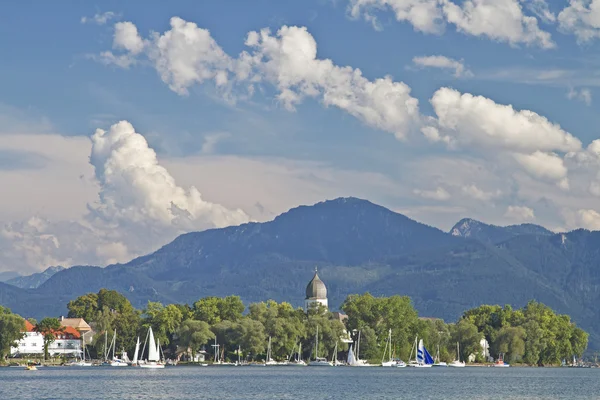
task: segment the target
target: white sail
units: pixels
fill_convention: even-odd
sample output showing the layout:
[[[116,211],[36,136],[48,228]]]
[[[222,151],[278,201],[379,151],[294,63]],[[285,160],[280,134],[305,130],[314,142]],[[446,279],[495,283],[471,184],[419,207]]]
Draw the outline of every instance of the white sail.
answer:
[[[138,360],[138,359],[140,344],[139,336],[138,336],[136,345],[133,358],[132,364],[137,364]]]
[[[155,361],[153,362],[159,361],[159,355],[157,350],[157,346],[155,341],[153,332],[151,326],[149,329],[149,344],[148,357],[148,361]]]
[[[353,366],[357,364],[355,356],[352,348],[352,344],[351,343],[348,353],[347,361],[348,365]]]

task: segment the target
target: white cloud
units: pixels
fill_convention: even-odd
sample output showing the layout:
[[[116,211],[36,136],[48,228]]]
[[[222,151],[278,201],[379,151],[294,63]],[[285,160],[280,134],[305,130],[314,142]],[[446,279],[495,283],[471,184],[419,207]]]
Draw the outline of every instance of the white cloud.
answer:
[[[93,208],[93,214],[104,220],[144,224],[150,221],[163,225],[177,227],[183,230],[201,229],[208,227],[220,227],[247,222],[250,218],[241,210],[229,210],[223,206],[205,201],[198,190],[193,186],[187,190],[177,185],[167,170],[158,163],[155,152],[151,149],[143,136],[136,132],[130,122],[122,121],[110,127],[109,131],[98,129],[92,137],[92,148],[90,160],[95,169],[95,174],[100,186],[100,204]]]
[[[454,77],[472,77],[473,73],[469,70],[465,68],[464,62],[461,60],[454,60],[454,59],[439,55],[430,56],[414,57],[412,61],[416,65],[422,67],[429,67],[454,70]]]
[[[571,100],[575,99],[581,101],[587,105],[590,106],[592,102],[592,95],[591,90],[587,88],[583,88],[579,90],[579,91],[573,88],[570,88],[569,92],[567,94],[567,98]]]
[[[600,0],[569,0],[569,5],[558,14],[559,28],[566,32],[573,33],[580,42],[587,42],[600,37]]]
[[[578,220],[577,225],[581,226],[587,229],[596,231],[600,230],[600,213],[592,209],[579,209],[576,215]]]
[[[402,22],[406,21],[412,24],[415,30],[427,33],[441,33],[444,29],[444,20],[441,8],[439,6],[440,0],[350,0],[349,9],[349,13],[353,18],[357,18],[362,15],[367,21],[371,22],[376,29],[380,29],[377,18],[372,13],[372,11],[383,10],[390,8],[394,13],[397,20]]]
[[[413,190],[413,193],[421,197],[434,200],[443,201],[450,199],[450,195],[447,190],[441,187],[438,187],[434,190],[423,190],[417,189]]]
[[[148,39],[142,39],[131,22],[121,22],[116,26],[114,48],[126,50],[124,54],[116,55],[110,52],[103,53],[102,60],[126,67],[134,63],[138,56],[144,55],[151,61],[163,80],[174,91],[183,95],[187,94],[190,86],[210,80],[228,97],[233,86],[240,85],[251,94],[255,84],[269,83],[278,90],[277,98],[286,109],[292,110],[307,97],[317,98],[326,106],[334,106],[347,112],[368,125],[394,134],[397,138],[402,138],[418,124],[420,118],[418,100],[410,95],[411,89],[402,82],[395,82],[389,76],[372,80],[366,79],[358,68],[336,66],[332,60],[317,58],[317,42],[305,28],[284,26],[273,35],[268,29],[249,33],[245,44],[252,49],[250,53],[244,52],[235,58],[228,56],[211,36],[208,30],[200,28],[195,24],[176,17],[171,19],[171,29],[161,35],[155,33]]]
[[[572,135],[538,114],[528,110],[517,111],[511,105],[502,105],[482,96],[475,96],[468,93],[462,94],[454,89],[442,88],[435,92],[430,101],[437,116],[437,122],[442,130],[463,145],[468,145],[496,150],[502,150],[528,153],[538,151],[559,151],[564,152],[581,150],[581,142]]]
[[[488,201],[501,195],[503,193],[498,189],[495,191],[485,191],[481,189],[474,184],[469,184],[471,185],[466,185],[461,188],[462,193],[466,196],[477,200],[484,201]]]
[[[568,190],[567,169],[562,158],[556,154],[537,151],[531,154],[514,154],[516,161],[529,173],[536,178],[545,179],[558,182],[561,187]]]
[[[80,22],[83,24],[90,23],[94,23],[98,25],[103,25],[110,21],[111,19],[118,18],[120,14],[110,11],[102,13],[96,13],[94,16],[90,17],[81,17]]]
[[[508,207],[504,215],[507,218],[517,221],[526,221],[535,219],[534,211],[530,208],[525,206],[508,206]]]
[[[544,22],[550,24],[556,22],[556,15],[550,11],[548,3],[544,0],[519,0],[524,4],[527,9],[533,13]]]
[[[540,29],[536,18],[524,14],[519,0],[466,0],[458,4],[449,0],[349,0],[349,13],[352,17],[356,18],[362,15],[378,27],[378,23],[373,11],[392,9],[398,21],[411,23],[416,30],[426,33],[443,33],[446,24],[454,24],[458,31],[468,35],[489,37],[490,39],[515,45],[523,44],[529,46],[538,46],[546,49],[555,47],[550,34]],[[551,13],[545,12],[542,1],[537,0],[534,10],[543,12],[544,18],[551,18]]]

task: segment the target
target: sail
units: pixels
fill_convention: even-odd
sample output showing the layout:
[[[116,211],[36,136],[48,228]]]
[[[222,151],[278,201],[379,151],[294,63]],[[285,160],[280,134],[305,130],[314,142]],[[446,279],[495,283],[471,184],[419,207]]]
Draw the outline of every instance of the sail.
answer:
[[[424,346],[422,346],[424,358],[424,363],[427,364],[434,364],[434,360],[433,359],[427,350]],[[422,340],[420,344],[422,345]]]
[[[352,348],[352,344],[351,343],[348,353],[347,363],[351,366],[356,365],[356,359]]]
[[[419,342],[418,346],[417,351],[416,359],[419,364],[421,364],[425,363],[424,348],[423,342],[422,338]]]
[[[148,357],[148,361],[159,361],[159,357],[152,329],[150,326],[149,331],[149,344]]]
[[[139,337],[138,336],[135,349],[132,363],[135,364],[137,364],[138,360],[138,356],[140,345]]]
[[[129,360],[127,352],[124,350],[123,350],[121,359],[126,362],[130,362],[130,360]]]

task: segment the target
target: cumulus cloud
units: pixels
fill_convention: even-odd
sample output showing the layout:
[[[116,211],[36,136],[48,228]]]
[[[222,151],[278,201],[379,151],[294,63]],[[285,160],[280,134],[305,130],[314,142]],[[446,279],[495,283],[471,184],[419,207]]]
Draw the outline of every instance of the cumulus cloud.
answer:
[[[171,29],[161,34],[153,34],[147,40],[140,37],[135,26],[130,22],[120,22],[115,26],[114,49],[124,50],[124,54],[103,53],[102,61],[125,67],[131,66],[142,55],[148,58],[172,90],[183,95],[187,94],[190,86],[211,80],[229,98],[233,86],[243,87],[247,94],[253,93],[255,84],[268,83],[278,90],[277,99],[287,110],[292,110],[307,97],[319,99],[324,106],[334,106],[347,112],[370,126],[392,133],[401,139],[418,123],[420,118],[418,100],[410,95],[411,89],[402,82],[396,82],[389,76],[373,80],[366,79],[358,68],[336,66],[332,60],[318,58],[316,40],[304,27],[284,26],[273,35],[269,29],[249,32],[245,43],[251,50],[233,58],[224,52],[207,30],[174,16],[171,20]]]
[[[562,158],[556,154],[537,151],[531,154],[514,154],[516,161],[528,172],[533,176],[542,179],[559,182],[560,187],[568,190],[568,182],[566,179],[567,173],[567,169]]]
[[[464,62],[461,60],[454,60],[454,59],[439,55],[430,56],[414,57],[412,61],[416,65],[422,67],[429,67],[454,70],[454,77],[472,77],[473,73],[469,70],[465,68]]]
[[[589,106],[591,105],[592,101],[592,95],[591,90],[587,88],[583,88],[579,90],[577,90],[573,88],[571,88],[567,94],[567,98],[571,100],[577,100],[582,102]]]
[[[220,205],[205,201],[198,190],[192,186],[187,190],[177,185],[173,177],[158,162],[155,152],[151,149],[143,136],[136,132],[130,122],[122,121],[112,126],[108,131],[97,129],[92,138],[92,148],[90,160],[95,169],[96,178],[100,186],[100,204],[93,208],[94,214],[104,220],[146,224],[149,220],[160,225],[177,227],[183,230],[200,229],[210,227],[221,227],[246,222],[250,219],[241,209],[230,210]]]
[[[438,187],[434,190],[425,190],[415,189],[413,193],[421,197],[434,200],[443,201],[447,200],[451,197],[447,190],[441,187]]]
[[[525,206],[514,206],[510,205],[507,209],[504,215],[507,218],[517,221],[526,221],[535,219],[534,211],[530,208]]]
[[[590,230],[600,230],[600,214],[596,210],[590,209],[579,209],[576,214],[577,220],[576,224]]]
[[[374,12],[391,9],[398,21],[411,23],[416,30],[426,33],[442,33],[448,23],[454,25],[458,31],[468,35],[489,37],[490,39],[515,45],[523,44],[529,46],[538,46],[546,49],[555,47],[550,34],[539,28],[537,18],[525,15],[519,0],[468,0],[458,3],[447,0],[349,0],[349,14],[355,18],[363,16],[377,27],[378,23]],[[542,1],[537,0],[534,9],[541,12],[545,18],[551,18],[551,14],[543,6]]]
[[[117,18],[120,16],[116,13],[111,11],[106,11],[108,12],[101,13],[97,13],[93,16],[91,17],[87,17],[85,16],[81,17],[80,21],[82,24],[93,23],[99,25],[103,25],[110,21],[112,19]]]
[[[558,18],[559,26],[564,32],[573,33],[580,42],[587,42],[600,37],[600,0],[569,0],[569,5],[559,13]]]
[[[581,147],[581,142],[575,137],[547,119],[534,112],[527,110],[516,111],[512,106],[498,104],[488,98],[467,93],[462,94],[456,90],[448,88],[441,88],[435,92],[430,101],[434,109],[439,127],[462,144],[473,145],[488,148],[522,152],[549,151],[578,151]]]

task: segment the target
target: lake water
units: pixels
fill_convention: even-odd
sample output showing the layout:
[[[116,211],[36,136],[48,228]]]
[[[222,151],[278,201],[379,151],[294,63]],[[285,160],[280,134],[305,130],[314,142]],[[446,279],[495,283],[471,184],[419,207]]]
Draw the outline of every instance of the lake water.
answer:
[[[142,370],[137,368],[77,367],[43,367],[36,371],[26,371],[19,368],[0,368],[0,400],[21,399],[82,399],[124,400],[131,399],[249,399],[253,400],[276,399],[421,399],[600,399],[600,369],[548,368],[483,368],[469,367],[461,369],[443,368],[422,369],[374,367],[370,368],[264,367],[169,367],[163,370]]]

